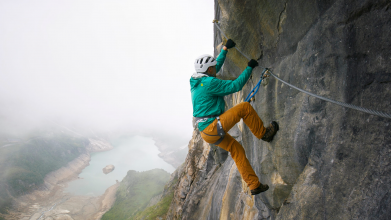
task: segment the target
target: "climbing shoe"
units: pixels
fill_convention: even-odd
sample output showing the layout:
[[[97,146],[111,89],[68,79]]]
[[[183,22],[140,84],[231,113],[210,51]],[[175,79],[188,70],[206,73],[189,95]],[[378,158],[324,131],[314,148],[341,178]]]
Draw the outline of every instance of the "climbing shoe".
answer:
[[[254,195],[267,191],[269,188],[269,186],[265,184],[264,186],[264,184],[260,184],[260,186],[255,189],[251,190],[251,194]]]
[[[263,141],[270,142],[272,141],[274,136],[279,129],[279,127],[277,123],[278,122],[272,121],[268,127],[267,126],[266,131],[263,137],[261,138]]]

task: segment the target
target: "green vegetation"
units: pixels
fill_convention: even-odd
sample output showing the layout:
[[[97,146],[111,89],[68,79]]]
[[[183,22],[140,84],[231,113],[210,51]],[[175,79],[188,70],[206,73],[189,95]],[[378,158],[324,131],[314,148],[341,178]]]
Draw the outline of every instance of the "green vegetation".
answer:
[[[5,184],[2,183],[2,180],[0,180],[0,213],[7,213],[7,208],[9,208],[12,204],[12,202],[7,192]],[[1,220],[1,217],[0,219]]]
[[[118,220],[127,219],[131,219],[139,211],[145,209],[148,203],[153,197],[158,195],[162,193],[164,186],[169,179],[170,175],[169,173],[161,169],[155,169],[150,171],[140,172],[134,171],[132,170],[128,171],[127,175],[122,181],[118,189],[116,196],[116,200],[112,208],[108,212],[103,215],[102,220],[110,220],[114,219]]]
[[[25,141],[21,141],[10,146],[0,148],[0,213],[5,213],[7,208],[11,206],[11,197],[18,196],[26,193],[39,187],[43,182],[44,178],[47,174],[60,168],[79,156],[83,152],[85,152],[85,146],[89,143],[87,139],[67,136],[62,134],[58,135],[53,135],[53,134],[48,137],[35,137]]]
[[[154,220],[158,218],[166,219],[166,215],[168,211],[174,197],[174,193],[175,187],[176,186],[178,182],[178,176],[174,172],[175,178],[166,184],[161,200],[155,205],[148,207],[145,209],[136,213],[132,218],[129,219],[134,220]]]
[[[174,196],[174,191],[172,190],[161,199],[156,205],[148,207],[144,210],[140,212],[139,212],[131,219],[138,220],[154,220],[158,217],[162,217],[165,216],[168,211],[169,208],[171,203]]]

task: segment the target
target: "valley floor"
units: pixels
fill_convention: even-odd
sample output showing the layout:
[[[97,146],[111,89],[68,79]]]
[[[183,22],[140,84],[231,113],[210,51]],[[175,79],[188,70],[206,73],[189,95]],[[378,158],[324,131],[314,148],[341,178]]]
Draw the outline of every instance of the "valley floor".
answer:
[[[117,183],[108,188],[102,196],[86,196],[74,195],[63,191],[67,188],[68,183],[78,178],[78,176],[84,168],[88,166],[91,159],[90,154],[83,154],[65,166],[47,175],[45,179],[44,189],[37,190],[31,193],[15,199],[14,211],[13,209],[6,218],[12,220],[53,220],[57,219],[66,220],[87,220],[100,219],[103,214],[110,209],[115,200],[115,193],[120,183]],[[97,147],[88,150],[93,152],[100,151],[111,150],[112,146],[106,145],[106,148],[96,149]]]

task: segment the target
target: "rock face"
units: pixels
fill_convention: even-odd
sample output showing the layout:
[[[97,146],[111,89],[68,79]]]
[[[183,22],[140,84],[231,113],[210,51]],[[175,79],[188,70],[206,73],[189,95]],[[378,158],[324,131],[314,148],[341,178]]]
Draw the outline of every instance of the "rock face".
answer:
[[[115,169],[114,165],[107,165],[106,167],[102,169],[104,174],[107,174],[111,172]]]
[[[270,144],[255,138],[246,125],[240,122],[230,132],[244,147],[249,160],[262,183],[268,184],[270,189],[260,195],[252,196],[228,153],[204,142],[200,136],[199,131],[195,130],[189,145],[189,152],[178,182],[173,201],[167,214],[167,219],[356,219],[391,219],[391,194],[390,190],[391,178],[391,120],[344,108],[306,95],[283,84],[272,77],[268,85],[260,88],[252,105],[266,125],[272,120],[279,122],[280,130]],[[387,0],[371,1],[367,0],[357,1],[332,0],[328,1],[263,1],[217,0],[215,4],[215,15],[226,35],[237,43],[238,48],[264,66],[271,68],[273,73],[295,86],[325,97],[359,106],[390,113],[391,99],[391,42],[389,38],[391,30],[391,2]],[[235,50],[231,48],[219,77],[223,79],[236,79],[247,65],[247,60]],[[252,77],[242,91],[225,97],[227,109],[241,102],[259,79],[262,68],[257,66]],[[215,55],[219,54],[218,47],[225,40],[215,28]]]

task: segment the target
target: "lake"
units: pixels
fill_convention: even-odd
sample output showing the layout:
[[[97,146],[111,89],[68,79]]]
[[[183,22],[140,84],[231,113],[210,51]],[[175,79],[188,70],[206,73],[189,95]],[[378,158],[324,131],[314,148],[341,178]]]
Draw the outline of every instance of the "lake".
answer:
[[[85,195],[98,196],[103,194],[107,188],[116,183],[116,180],[121,181],[126,175],[129,170],[145,171],[157,168],[163,169],[170,173],[172,173],[175,169],[173,166],[167,163],[157,155],[160,153],[151,137],[135,136],[131,137],[123,137],[112,142],[114,149],[109,151],[92,153],[91,158],[90,165],[85,168],[79,176],[81,178],[71,182],[65,190],[67,192],[78,195]],[[113,164],[116,168],[110,173],[104,174],[102,170],[106,165]]]

